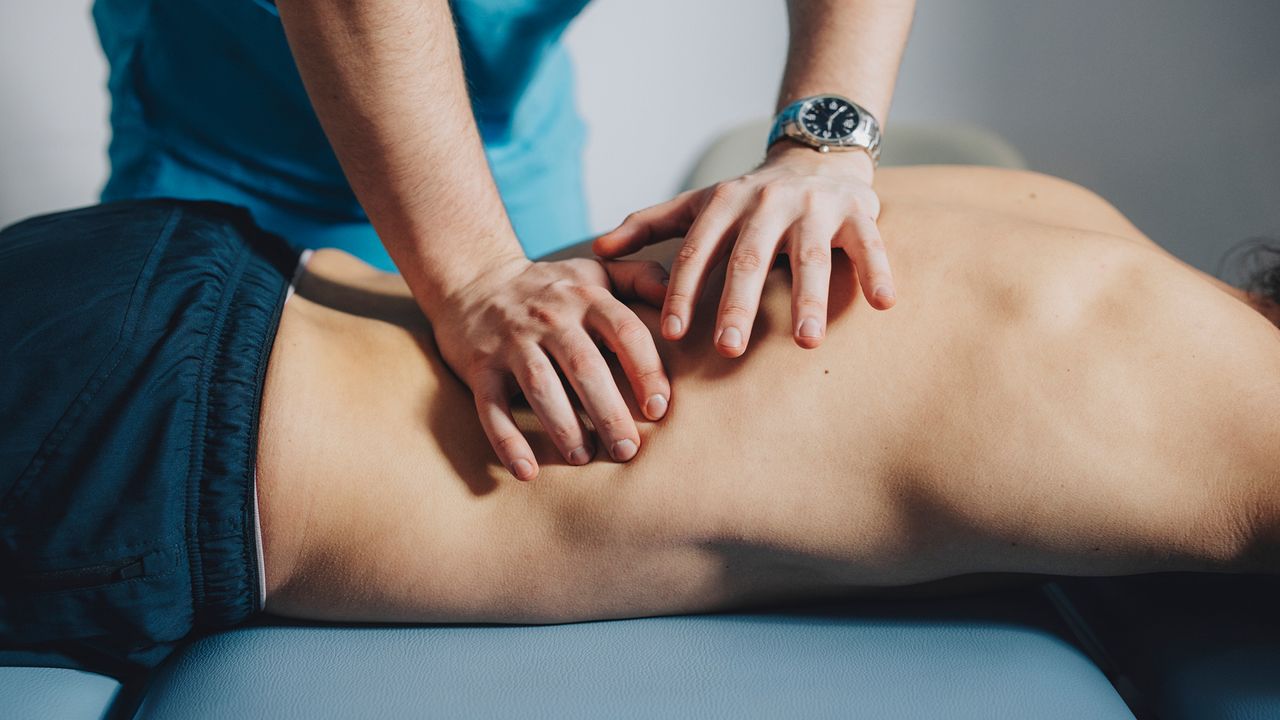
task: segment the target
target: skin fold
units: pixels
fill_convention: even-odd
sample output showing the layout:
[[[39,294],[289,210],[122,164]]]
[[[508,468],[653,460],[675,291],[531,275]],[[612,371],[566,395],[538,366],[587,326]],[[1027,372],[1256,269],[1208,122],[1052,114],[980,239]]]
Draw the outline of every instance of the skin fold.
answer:
[[[724,271],[713,271],[685,339],[668,342],[659,332],[659,307],[629,302],[652,334],[672,383],[672,409],[658,422],[647,421],[625,393],[642,441],[634,460],[615,464],[600,450],[587,466],[567,465],[526,404],[515,400],[515,416],[543,467],[536,481],[519,483],[500,465],[475,415],[473,397],[439,357],[430,328],[402,282],[338,251],[317,251],[284,312],[267,371],[257,464],[270,613],[306,618],[355,621],[542,623],[708,611],[795,599],[836,597],[978,573],[1114,575],[1163,571],[1276,572],[1280,501],[1280,332],[1241,292],[1188,267],[1148,240],[1112,206],[1084,188],[1040,174],[983,168],[921,167],[879,171],[880,227],[895,268],[899,302],[888,312],[868,307],[848,255],[833,252],[826,339],[818,348],[802,349],[791,340],[791,287],[784,257],[768,273],[750,348],[738,358],[723,357],[710,342]],[[675,242],[649,247],[635,256],[669,263]],[[556,256],[588,255],[584,245]]]

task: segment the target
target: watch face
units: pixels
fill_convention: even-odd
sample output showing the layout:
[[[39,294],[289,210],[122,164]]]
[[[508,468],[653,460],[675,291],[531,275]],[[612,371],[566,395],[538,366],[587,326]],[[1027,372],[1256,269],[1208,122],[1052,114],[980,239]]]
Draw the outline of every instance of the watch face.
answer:
[[[811,101],[802,111],[799,119],[802,126],[807,132],[820,140],[841,140],[851,135],[857,126],[860,119],[857,111],[849,103],[834,97],[823,97]]]

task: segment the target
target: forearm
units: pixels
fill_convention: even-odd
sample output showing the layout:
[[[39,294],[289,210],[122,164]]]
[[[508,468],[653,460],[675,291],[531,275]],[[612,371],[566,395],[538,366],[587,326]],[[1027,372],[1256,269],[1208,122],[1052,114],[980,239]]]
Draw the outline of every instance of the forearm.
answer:
[[[330,0],[278,0],[285,32],[312,104],[348,180],[386,248],[425,311],[443,300],[450,291],[493,264],[523,257],[488,166],[469,103],[453,22],[446,0],[366,0],[355,4]]]
[[[776,112],[800,97],[832,93],[846,96],[867,109],[884,128],[894,90],[898,69],[914,13],[914,0],[789,0],[790,39],[786,67],[776,105]],[[852,171],[869,182],[874,174],[874,165],[868,153],[842,153],[838,157],[824,157],[817,165],[811,150],[795,143],[779,142],[768,149],[768,161],[796,161],[816,167]]]
[[[914,11],[914,0],[788,0],[790,37],[786,68],[777,103],[778,110],[798,98],[821,93],[834,93],[846,96],[864,107],[884,126],[887,119],[902,53],[905,47]]]

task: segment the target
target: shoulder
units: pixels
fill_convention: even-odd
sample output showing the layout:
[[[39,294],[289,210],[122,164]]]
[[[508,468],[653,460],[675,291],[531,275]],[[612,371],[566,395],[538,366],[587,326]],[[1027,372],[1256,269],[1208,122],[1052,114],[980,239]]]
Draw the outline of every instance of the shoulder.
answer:
[[[1149,239],[1113,205],[1094,191],[1068,180],[1035,171],[981,166],[940,165],[886,168],[877,172],[876,187],[883,203],[901,204],[923,202],[952,205],[975,210],[1000,213],[1043,224],[1093,231],[1148,243]]]

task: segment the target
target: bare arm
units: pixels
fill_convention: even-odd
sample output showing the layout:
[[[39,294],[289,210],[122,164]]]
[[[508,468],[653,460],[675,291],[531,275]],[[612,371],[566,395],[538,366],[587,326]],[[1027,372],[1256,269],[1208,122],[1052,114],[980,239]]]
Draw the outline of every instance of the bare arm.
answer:
[[[791,21],[791,41],[787,48],[787,68],[783,76],[776,109],[780,110],[797,98],[831,91],[848,97],[869,110],[882,124],[887,119],[899,65],[915,11],[915,0],[788,0],[787,6]]]
[[[883,126],[886,121],[900,63],[914,13],[915,0],[789,0],[790,40],[786,68],[777,103],[776,111],[800,97],[822,93],[842,94],[866,108]]]
[[[595,240],[592,250],[607,257],[617,257],[670,238],[684,236],[673,265],[663,312],[662,335],[669,340],[681,340],[692,325],[692,313],[711,267],[728,253],[728,272],[713,342],[725,357],[741,357],[750,341],[765,275],[778,252],[788,254],[793,278],[792,336],[797,346],[817,348],[825,337],[832,247],[842,247],[856,263],[862,293],[871,306],[884,311],[896,304],[896,293],[888,257],[878,230],[879,201],[872,187],[873,163],[867,152],[822,153],[783,139],[771,147],[764,162],[749,174],[686,193],[628,216],[619,227]],[[884,124],[915,6],[910,0],[789,0],[790,44],[778,109],[803,96],[830,93],[843,94],[864,107]]]
[[[608,292],[612,284],[605,267],[589,261],[531,262],[518,243],[488,166],[469,104],[453,20],[446,0],[282,0],[279,4],[284,29],[311,101],[349,182],[422,311],[430,318],[443,359],[471,391],[479,418],[495,453],[513,476],[529,481],[539,470],[531,447],[512,417],[509,399],[518,391],[531,401],[543,426],[555,435],[562,456],[577,466],[588,462],[596,451],[552,364],[557,362],[584,405],[600,441],[615,461],[626,462],[637,454],[641,438],[595,339],[599,338],[625,361],[633,393],[651,420],[665,414],[671,390],[653,341],[632,311]],[[659,267],[625,268],[624,279],[643,271],[651,294],[661,288]]]
[[[869,111],[884,130],[886,125],[899,67],[914,15],[915,0],[788,0],[789,42],[785,71],[775,106],[775,113],[801,97],[833,93],[848,97]],[[869,182],[874,173],[873,161],[865,152],[850,152],[821,157],[820,162],[826,165],[840,163]],[[812,150],[784,142],[772,146],[769,158],[791,157],[814,162]]]
[[[498,262],[524,257],[488,168],[468,98],[452,16],[446,0],[365,0],[353,3],[328,0],[279,0],[278,5],[286,35],[316,113],[351,185],[397,267],[427,314],[452,288]]]

